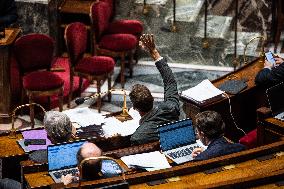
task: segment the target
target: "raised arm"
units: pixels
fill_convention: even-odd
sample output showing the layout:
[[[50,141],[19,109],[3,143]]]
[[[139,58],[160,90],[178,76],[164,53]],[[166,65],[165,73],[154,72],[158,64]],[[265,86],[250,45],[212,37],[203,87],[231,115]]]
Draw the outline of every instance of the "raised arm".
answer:
[[[161,57],[157,49],[155,44],[154,37],[152,34],[143,34],[140,39],[140,46],[149,52],[151,56],[155,62],[155,64],[161,75],[163,80],[164,86],[164,101],[171,101],[175,103],[175,104],[179,106],[179,97],[178,95],[177,84],[171,69],[170,68],[167,63],[166,59]]]

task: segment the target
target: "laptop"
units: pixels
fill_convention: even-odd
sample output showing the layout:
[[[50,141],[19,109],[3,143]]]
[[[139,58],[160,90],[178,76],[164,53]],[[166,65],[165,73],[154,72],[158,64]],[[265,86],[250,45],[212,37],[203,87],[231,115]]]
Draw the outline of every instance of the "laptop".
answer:
[[[59,183],[61,182],[61,176],[64,175],[71,174],[75,176],[78,172],[76,155],[79,149],[86,141],[77,141],[70,143],[64,143],[53,145],[48,146],[47,150],[48,160],[48,171],[51,177],[53,178],[54,182]]]
[[[282,121],[284,121],[284,82],[283,82],[281,83],[280,83],[267,89],[266,92],[266,93],[271,111],[272,111],[272,115],[275,116],[273,117]]]
[[[193,150],[194,149],[198,147],[205,147],[200,140],[196,140],[196,136],[195,131],[192,124],[192,120],[190,119],[184,119],[178,121],[169,123],[161,126],[158,129],[160,140],[160,146],[163,154],[165,154],[168,158],[172,159],[175,163],[179,164],[193,160],[191,154]]]

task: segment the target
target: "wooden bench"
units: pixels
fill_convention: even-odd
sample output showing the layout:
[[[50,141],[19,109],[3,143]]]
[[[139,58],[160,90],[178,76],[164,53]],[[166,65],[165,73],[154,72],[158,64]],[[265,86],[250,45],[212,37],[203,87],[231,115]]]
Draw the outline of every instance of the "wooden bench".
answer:
[[[208,160],[196,162],[190,162],[180,165],[176,165],[171,168],[149,172],[142,172],[128,171],[125,177],[127,182],[134,188],[142,188],[146,187],[146,182],[163,179],[166,179],[179,176],[181,180],[173,183],[169,187],[176,186],[180,181],[182,185],[191,181],[196,178],[198,178],[205,181],[201,183],[195,183],[195,187],[198,184],[204,185],[212,183],[215,183],[215,179],[210,179],[211,177],[218,178],[218,182],[232,182],[236,179],[240,178],[244,178],[248,176],[256,176],[280,170],[284,168],[284,158],[283,153],[278,153],[284,151],[284,141],[280,141],[272,144],[267,145],[237,153],[215,158]],[[62,184],[55,184],[46,171],[24,174],[24,176],[30,188],[43,188],[47,187],[58,188],[63,188]],[[83,189],[85,188],[119,183],[123,181],[123,177],[119,176],[117,177],[109,178],[91,181],[82,182]],[[221,176],[209,176],[204,179],[205,172],[210,171],[213,175],[218,174],[230,175],[223,180]],[[75,183],[69,185],[65,188],[75,188],[79,185]],[[165,183],[161,185],[157,185],[157,187],[165,187]],[[258,171],[252,171],[255,167]],[[107,153],[105,154],[111,155],[111,153]],[[244,171],[244,175],[240,173]],[[238,172],[238,176],[234,174]]]

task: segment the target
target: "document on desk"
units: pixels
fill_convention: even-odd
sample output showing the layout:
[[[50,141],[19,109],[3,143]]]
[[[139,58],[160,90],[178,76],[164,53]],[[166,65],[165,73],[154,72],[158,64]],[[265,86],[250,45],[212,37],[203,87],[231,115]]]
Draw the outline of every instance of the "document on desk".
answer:
[[[133,119],[122,122],[117,119],[114,117],[105,118],[103,126],[102,126],[105,138],[106,137],[110,137],[116,135],[126,136],[131,135],[134,133],[139,126],[139,121],[141,117],[139,113],[140,112],[138,112],[132,108],[130,108],[129,113],[129,114]]]
[[[101,125],[104,121],[104,116],[89,109],[88,107],[83,107],[85,108],[76,108],[63,111],[63,113],[64,113],[70,118],[71,122],[75,122],[79,124],[79,126],[84,127],[91,125]]]
[[[30,130],[24,131],[22,132],[23,138],[24,140],[23,140],[18,141],[22,148],[27,152],[35,150],[47,149],[47,146],[52,144],[50,140],[47,138],[47,134],[45,130],[46,129],[33,129],[35,130]],[[30,145],[26,146],[24,145],[24,141],[26,139],[44,139],[46,140],[46,144],[44,145]]]
[[[168,163],[167,159],[164,154],[163,154],[158,151],[154,151],[154,152],[145,153],[132,155],[121,157],[121,159],[129,168],[134,167],[138,167],[146,169],[148,171],[153,171],[162,169],[171,168],[170,164]]]
[[[198,102],[204,102],[204,101],[212,98],[222,94],[224,92],[217,88],[207,79],[205,80],[204,80],[200,83],[194,87],[191,88],[184,91],[182,91],[181,96],[182,96],[186,98],[192,99]]]

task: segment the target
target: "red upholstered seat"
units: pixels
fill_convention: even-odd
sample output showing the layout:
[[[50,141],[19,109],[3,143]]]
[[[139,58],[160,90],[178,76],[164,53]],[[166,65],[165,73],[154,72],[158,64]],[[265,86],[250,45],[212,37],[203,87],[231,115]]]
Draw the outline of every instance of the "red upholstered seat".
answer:
[[[41,71],[37,72],[32,72],[28,74],[23,77],[23,86],[25,89],[37,91],[42,91],[51,90],[57,88],[59,88],[63,86],[64,82],[60,77],[51,72],[47,71]]]
[[[65,40],[68,52],[71,69],[70,76],[70,86],[71,92],[73,87],[73,79],[75,75],[80,76],[80,87],[81,85],[82,77],[84,77],[91,81],[95,80],[97,83],[97,90],[99,94],[101,91],[101,81],[108,80],[108,89],[111,90],[111,74],[113,73],[115,61],[112,58],[103,56],[85,57],[84,56],[87,44],[87,30],[85,25],[79,22],[75,22],[68,25],[65,30]],[[102,97],[98,96],[98,110],[100,113],[101,103],[101,98]],[[70,102],[72,98],[72,91],[69,95],[68,107],[70,107]],[[108,98],[109,96],[109,101],[111,100],[111,96],[109,92]]]
[[[54,45],[54,40],[50,37],[46,35],[42,34],[29,34],[21,37],[15,42],[14,47],[14,53],[16,60],[19,65],[20,77],[21,81],[20,83],[23,87],[26,93],[29,98],[29,103],[33,102],[36,96],[48,96],[49,100],[51,95],[57,94],[59,98],[59,110],[62,111],[63,107],[63,87],[64,81],[54,73],[50,72],[51,67],[53,59]],[[30,114],[32,125],[34,125],[33,115],[34,115],[33,108],[30,109]],[[24,93],[22,93],[21,103],[23,103],[23,98]]]
[[[107,33],[113,34],[117,33],[121,33],[132,34],[139,37],[143,31],[143,23],[142,25],[141,21],[135,20],[117,20],[110,23],[108,28],[106,32]]]
[[[257,147],[257,129],[255,129],[253,130],[244,136],[239,140],[239,144],[240,143],[246,146],[248,149]]]
[[[96,56],[94,57],[88,57],[84,58],[81,60],[79,62],[75,67],[75,71],[77,72],[81,72],[95,75],[99,75],[108,73],[113,72],[115,63],[113,59],[109,57],[103,56]]]
[[[108,4],[108,6],[110,14],[110,18],[109,19],[110,23],[108,28],[106,32],[109,33],[113,34],[116,33],[125,33],[132,34],[138,37],[139,38],[142,33],[143,29],[143,24],[141,21],[137,20],[129,20],[125,19],[117,20],[113,20],[113,18],[115,15],[115,8],[114,1],[112,0],[99,0]]]
[[[138,41],[135,35],[142,29],[141,28],[138,21],[119,21],[114,23],[110,23],[111,16],[113,13],[109,3],[113,0],[105,0],[105,2],[101,1],[94,2],[92,5],[90,15],[92,23],[92,29],[94,45],[96,54],[104,55],[114,57],[119,57],[121,60],[121,73],[120,80],[122,87],[124,87],[125,81],[124,71],[126,62],[125,60],[126,56],[130,57],[129,59],[130,76],[132,76],[133,70],[133,56],[135,51],[138,44]],[[129,34],[131,30],[130,23],[135,25],[132,31],[136,34]],[[117,31],[121,31],[118,33],[114,33]],[[119,33],[124,32],[126,33]]]
[[[111,34],[107,35],[103,35],[99,43],[99,48],[107,49],[113,51],[127,51],[135,48],[137,43],[136,37],[130,34]]]

